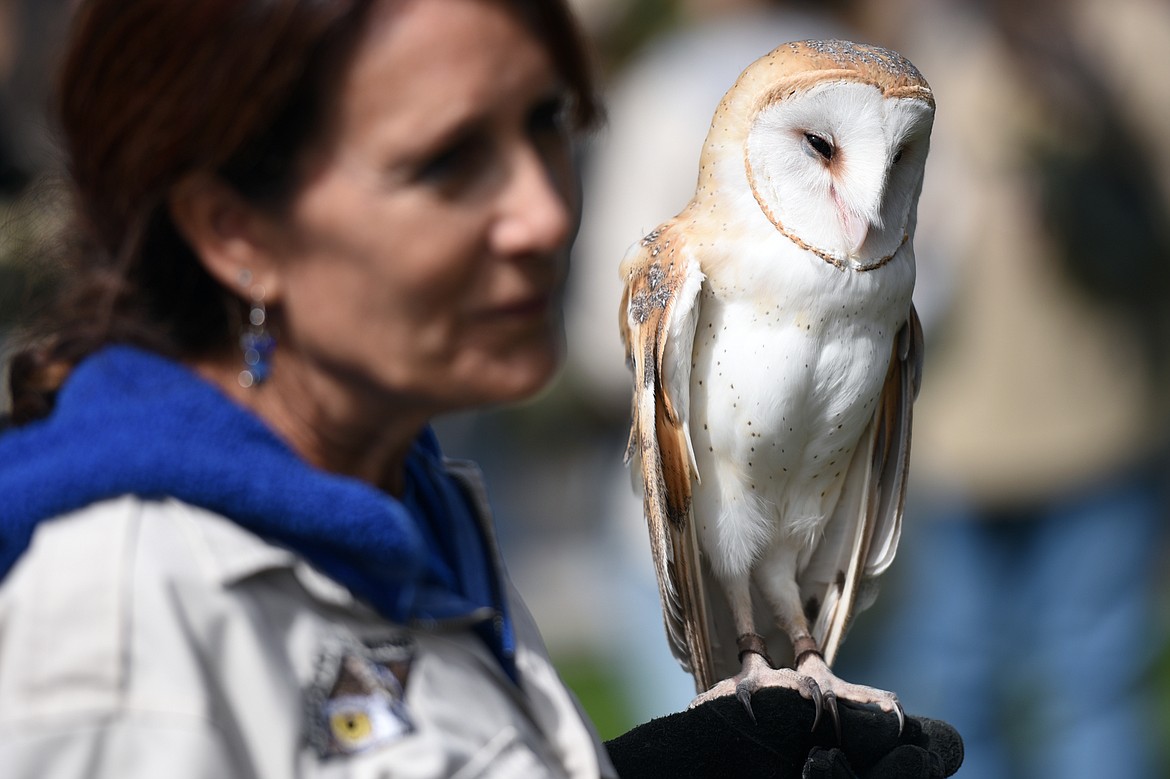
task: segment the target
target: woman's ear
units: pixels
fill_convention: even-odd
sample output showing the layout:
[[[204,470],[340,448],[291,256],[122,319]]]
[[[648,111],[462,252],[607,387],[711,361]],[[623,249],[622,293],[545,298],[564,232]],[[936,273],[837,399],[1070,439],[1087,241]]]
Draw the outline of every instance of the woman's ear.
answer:
[[[168,208],[174,225],[208,272],[227,289],[237,291],[246,299],[250,288],[260,287],[267,301],[272,301],[279,296],[277,266],[264,215],[238,195],[232,188],[210,174],[201,172],[187,175],[173,187],[168,197]]]

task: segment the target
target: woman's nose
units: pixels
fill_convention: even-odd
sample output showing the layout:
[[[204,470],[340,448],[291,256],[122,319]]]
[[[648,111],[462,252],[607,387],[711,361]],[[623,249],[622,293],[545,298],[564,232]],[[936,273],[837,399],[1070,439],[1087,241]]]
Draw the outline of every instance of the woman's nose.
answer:
[[[537,148],[527,144],[515,151],[507,181],[500,194],[499,209],[492,234],[493,249],[504,255],[553,254],[563,249],[571,234],[574,224],[574,212],[570,202],[569,181],[571,177],[568,172],[553,169],[556,163],[545,158]]]

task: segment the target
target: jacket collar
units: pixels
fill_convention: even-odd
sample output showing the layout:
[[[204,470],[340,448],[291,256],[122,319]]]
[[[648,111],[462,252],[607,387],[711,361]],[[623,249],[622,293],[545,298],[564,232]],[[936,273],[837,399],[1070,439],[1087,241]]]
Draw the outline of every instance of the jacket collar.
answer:
[[[0,577],[4,576],[26,548],[38,522],[126,493],[149,499],[170,497],[221,515],[265,539],[300,555],[394,621],[450,618],[480,607],[447,587],[446,564],[426,542],[415,519],[400,502],[365,483],[310,467],[256,417],[180,364],[134,347],[113,345],[78,364],[60,393],[50,417],[0,434]],[[437,481],[427,488],[458,502],[454,481],[443,478],[438,443],[429,428],[416,442],[409,459],[411,473]]]

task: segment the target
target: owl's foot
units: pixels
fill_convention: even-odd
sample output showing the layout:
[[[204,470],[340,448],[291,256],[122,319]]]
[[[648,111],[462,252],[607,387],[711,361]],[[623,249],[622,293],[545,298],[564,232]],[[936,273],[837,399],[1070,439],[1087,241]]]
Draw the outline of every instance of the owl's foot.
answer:
[[[843,700],[852,703],[877,706],[881,711],[895,715],[898,721],[898,733],[903,731],[905,719],[904,710],[894,693],[880,689],[848,683],[833,674],[818,651],[810,650],[802,653],[797,659],[796,666],[798,673],[811,679],[820,690],[823,703],[833,720],[839,744],[841,740],[840,720],[837,708],[837,700]]]
[[[740,673],[723,680],[695,698],[689,708],[723,697],[734,695],[744,707],[754,723],[755,717],[751,703],[752,695],[760,689],[774,687],[795,690],[803,697],[813,702],[815,710],[813,729],[817,728],[823,708],[821,691],[815,680],[808,676],[788,668],[773,669],[766,656],[753,650],[741,651],[742,669]]]

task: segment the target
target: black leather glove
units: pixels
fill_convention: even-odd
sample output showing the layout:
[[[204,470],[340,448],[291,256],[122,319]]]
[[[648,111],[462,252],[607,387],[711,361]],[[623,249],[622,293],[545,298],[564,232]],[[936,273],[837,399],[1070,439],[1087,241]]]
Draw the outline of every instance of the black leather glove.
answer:
[[[908,716],[900,736],[896,716],[839,702],[841,743],[828,711],[823,714],[815,732],[812,728],[815,717],[814,705],[794,691],[766,687],[752,696],[753,719],[735,697],[726,697],[645,723],[606,743],[611,757],[621,779],[648,779],[652,777],[728,777],[784,779],[934,779],[954,775],[963,760],[963,746],[958,732],[944,722]]]

